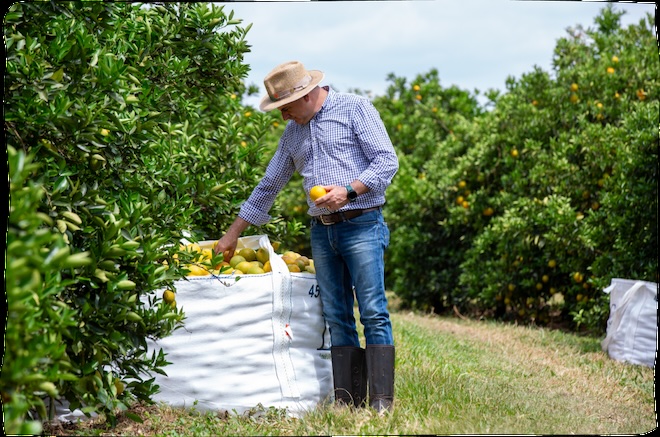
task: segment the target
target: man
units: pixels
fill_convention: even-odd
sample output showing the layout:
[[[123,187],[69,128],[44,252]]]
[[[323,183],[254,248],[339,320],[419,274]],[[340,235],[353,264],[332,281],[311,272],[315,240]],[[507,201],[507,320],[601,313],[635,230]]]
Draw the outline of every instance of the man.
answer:
[[[298,61],[279,65],[265,77],[264,84],[268,94],[261,100],[260,109],[264,111],[279,109],[284,120],[292,120],[287,125],[264,177],[241,208],[237,218],[215,247],[216,253],[224,252],[226,258],[233,254],[241,234],[250,224],[260,226],[271,220],[268,213],[278,193],[296,171],[302,175],[311,217],[311,245],[324,316],[330,329],[335,399],[339,403],[361,406],[366,402],[367,384],[369,388],[369,405],[381,413],[391,410],[394,396],[394,345],[384,285],[384,252],[389,242],[389,232],[381,211],[385,198],[385,192],[398,168],[398,160],[391,142],[378,113],[369,100],[356,95],[337,93],[327,87],[319,87],[325,74],[316,70],[308,70]],[[356,296],[366,342],[366,350],[361,348],[354,318],[354,300]],[[309,196],[309,189],[316,185],[322,185],[327,193],[313,202]]]

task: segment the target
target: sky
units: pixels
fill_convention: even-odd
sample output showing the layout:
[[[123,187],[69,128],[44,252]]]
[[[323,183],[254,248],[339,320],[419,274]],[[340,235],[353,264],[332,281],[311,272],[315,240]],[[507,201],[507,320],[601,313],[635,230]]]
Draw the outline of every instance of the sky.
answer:
[[[559,38],[567,36],[568,27],[595,27],[594,20],[607,3],[594,1],[462,0],[342,1],[260,1],[224,2],[225,14],[234,9],[234,17],[244,20],[241,26],[253,23],[246,39],[252,50],[243,59],[251,68],[246,84],[259,86],[259,95],[245,99],[244,103],[256,106],[264,92],[263,79],[276,65],[293,60],[301,61],[307,69],[321,70],[326,74],[322,85],[329,85],[342,92],[358,89],[383,96],[389,84],[387,77],[390,73],[411,81],[418,75],[437,68],[441,86],[446,87],[454,85],[471,92],[479,89],[484,103],[483,93],[489,89],[505,90],[505,82],[509,75],[517,79],[537,66],[551,73],[553,51]],[[651,3],[630,3],[616,2],[614,8],[627,13],[621,19],[623,27],[638,22],[648,14],[655,17],[655,5]]]

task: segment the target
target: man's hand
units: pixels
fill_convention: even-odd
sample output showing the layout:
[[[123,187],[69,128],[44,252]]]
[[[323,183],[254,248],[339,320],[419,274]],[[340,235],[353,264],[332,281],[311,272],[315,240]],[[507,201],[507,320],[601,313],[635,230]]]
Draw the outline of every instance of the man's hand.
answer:
[[[338,210],[350,202],[347,190],[345,186],[329,185],[331,186],[323,186],[327,193],[326,195],[319,198],[315,201],[316,206],[320,208],[325,208],[331,211],[336,211]],[[369,191],[368,187],[358,180],[354,180],[351,184],[354,190],[360,195]]]
[[[237,244],[237,239],[230,241],[228,241],[232,239],[226,238],[226,235],[219,239],[216,243],[214,247],[214,252],[216,255],[222,252],[224,261],[229,262],[235,252]]]
[[[218,240],[214,247],[214,252],[216,255],[223,252],[223,257],[226,262],[229,262],[235,252],[238,240],[241,234],[250,224],[239,217],[237,217],[223,237]]]
[[[320,208],[325,208],[331,211],[335,211],[346,205],[349,201],[347,197],[347,191],[345,187],[341,186],[332,185],[330,186],[323,186],[326,191],[326,195],[319,198],[315,201],[316,206]]]

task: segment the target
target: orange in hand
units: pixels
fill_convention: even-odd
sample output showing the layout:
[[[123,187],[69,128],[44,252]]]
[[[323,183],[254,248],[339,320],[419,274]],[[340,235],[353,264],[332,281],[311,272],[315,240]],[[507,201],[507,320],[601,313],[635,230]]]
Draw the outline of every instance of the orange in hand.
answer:
[[[313,187],[310,190],[309,194],[312,201],[316,201],[319,198],[327,194],[327,193],[323,186],[317,185]]]

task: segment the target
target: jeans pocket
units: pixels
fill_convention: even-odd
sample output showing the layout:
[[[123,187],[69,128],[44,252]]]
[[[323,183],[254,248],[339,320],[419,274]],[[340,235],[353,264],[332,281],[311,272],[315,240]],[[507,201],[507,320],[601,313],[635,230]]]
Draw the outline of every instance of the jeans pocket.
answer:
[[[382,213],[379,211],[371,211],[354,218],[347,220],[346,223],[357,225],[372,225],[377,224],[382,221]]]

